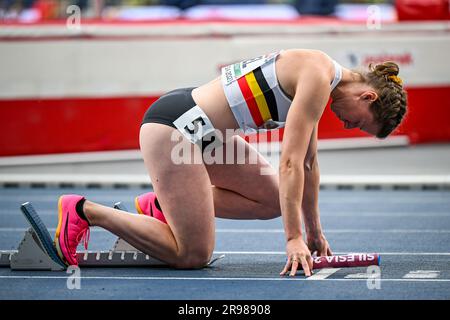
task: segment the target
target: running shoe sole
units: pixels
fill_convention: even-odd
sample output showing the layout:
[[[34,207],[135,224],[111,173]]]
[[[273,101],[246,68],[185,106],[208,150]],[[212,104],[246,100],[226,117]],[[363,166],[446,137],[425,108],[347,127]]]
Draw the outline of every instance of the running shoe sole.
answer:
[[[29,201],[21,205],[21,210],[28,221],[41,242],[45,251],[52,260],[66,270],[67,266],[59,256],[47,228]]]

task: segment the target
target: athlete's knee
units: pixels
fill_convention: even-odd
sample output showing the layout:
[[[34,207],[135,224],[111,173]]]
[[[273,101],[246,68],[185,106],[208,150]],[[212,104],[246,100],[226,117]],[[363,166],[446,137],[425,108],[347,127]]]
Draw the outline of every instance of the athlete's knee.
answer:
[[[264,202],[261,202],[261,215],[263,220],[273,219],[278,217],[281,216],[281,209],[279,200],[278,195],[278,189],[273,188],[273,193],[269,196],[265,195]]]
[[[198,269],[202,268],[206,266],[210,260],[212,255],[212,250],[207,248],[200,248],[195,250],[191,250],[180,255],[179,254],[178,260],[175,264],[174,267],[178,269]]]
[[[261,213],[260,220],[268,220],[280,217],[281,216],[281,212],[280,208],[272,207],[264,205],[263,206]]]

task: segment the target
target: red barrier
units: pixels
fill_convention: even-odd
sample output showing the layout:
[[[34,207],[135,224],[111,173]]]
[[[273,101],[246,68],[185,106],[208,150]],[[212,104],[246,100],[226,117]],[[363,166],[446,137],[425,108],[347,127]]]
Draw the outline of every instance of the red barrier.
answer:
[[[141,120],[148,106],[156,100],[158,96],[148,97],[88,98],[77,98],[13,100],[0,100],[0,118],[3,122],[0,128],[0,156],[77,152],[134,149],[139,148],[138,137]],[[450,86],[427,88],[408,88],[409,106],[409,111],[406,120],[395,134],[407,135],[412,143],[439,142],[450,142]],[[345,130],[342,124],[327,107],[319,124],[319,139],[362,137],[369,136],[358,129]]]
[[[411,143],[450,142],[450,87],[431,87],[429,88],[416,88],[408,90],[408,94],[409,112],[403,125],[401,126],[400,131],[408,135]]]
[[[58,153],[129,149],[138,148],[138,138],[140,123],[144,113],[150,104],[155,101],[156,97],[122,97],[118,98],[74,98],[35,100],[0,100],[0,117],[4,122],[0,129],[0,156],[15,155]]]
[[[449,0],[396,0],[395,5],[399,21],[404,21],[411,20],[409,21],[430,20],[443,20],[450,19],[450,13]]]

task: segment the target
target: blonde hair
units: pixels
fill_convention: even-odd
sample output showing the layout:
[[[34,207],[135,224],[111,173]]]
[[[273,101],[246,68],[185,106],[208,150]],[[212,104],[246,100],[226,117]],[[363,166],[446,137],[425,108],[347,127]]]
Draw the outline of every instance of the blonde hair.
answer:
[[[363,78],[365,82],[374,88],[378,95],[378,99],[372,102],[370,109],[374,113],[376,121],[381,125],[380,131],[375,135],[379,138],[385,138],[395,130],[399,126],[407,111],[407,94],[403,87],[403,83],[400,77],[398,77],[399,69],[398,65],[394,62],[389,61],[375,65],[369,64],[369,72],[359,72]]]

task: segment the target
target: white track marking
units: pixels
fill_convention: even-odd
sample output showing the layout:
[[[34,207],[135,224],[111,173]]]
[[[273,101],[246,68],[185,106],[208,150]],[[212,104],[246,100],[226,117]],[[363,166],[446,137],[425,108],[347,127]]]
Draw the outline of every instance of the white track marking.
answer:
[[[344,277],[346,279],[368,279],[372,276],[370,274],[366,273],[357,273],[353,274],[349,274]]]
[[[450,229],[327,229],[323,231],[326,233],[378,233],[396,233],[394,234],[401,233],[450,233]],[[284,233],[284,229],[217,229],[216,232],[219,233]]]
[[[445,233],[450,233],[450,229],[383,229],[326,229],[323,233],[348,233],[352,234],[365,233],[391,233],[395,234],[402,233],[433,233],[438,234]],[[280,234],[284,233],[284,229],[217,229],[215,233],[260,233],[269,234],[273,233]],[[0,232],[23,232],[29,229],[27,228],[0,228]],[[48,228],[49,231],[54,231],[56,228]],[[97,231],[106,232],[108,231],[97,229]]]
[[[142,160],[142,155],[140,150],[125,150],[123,151],[101,151],[57,154],[45,155],[15,156],[9,156],[0,158],[0,166],[40,165],[45,164],[65,164],[99,162],[125,161],[134,160]]]
[[[376,252],[381,256],[450,256],[450,252]],[[286,255],[285,251],[214,251],[213,254],[218,255],[223,255],[221,254],[228,255]],[[362,252],[354,252],[334,251],[333,254],[336,255],[358,254]],[[12,250],[0,250],[0,252],[8,252]]]
[[[336,234],[357,234],[362,233],[367,234],[372,233],[381,234],[379,233],[398,234],[413,234],[417,233],[440,234],[446,234],[450,233],[450,229],[383,229],[328,229],[324,230],[325,234],[335,233]],[[217,229],[215,233],[244,233],[255,234],[259,233],[266,234],[283,234],[285,230],[281,229]],[[29,228],[0,228],[0,232],[25,232]],[[99,232],[103,232],[108,233],[106,230],[94,228],[92,231]],[[48,228],[49,231],[54,232],[57,228]]]
[[[128,175],[124,174],[34,174],[4,174],[0,176],[0,184],[5,183],[15,183],[24,185],[28,185],[34,183],[53,185],[57,185],[61,183],[87,184],[92,183],[108,186],[117,183],[129,185],[152,184],[147,174],[132,174]],[[441,186],[446,186],[450,185],[450,175],[446,174],[420,175],[352,175],[338,175],[330,174],[321,176],[321,185],[350,185],[355,187],[368,185],[387,186],[393,185],[400,186],[415,186],[420,187],[427,184]]]
[[[380,217],[396,218],[400,218],[409,217],[407,218],[416,217],[450,217],[450,212],[391,212],[386,212],[382,213],[376,212],[321,212],[321,218],[327,217],[325,218],[338,217],[354,217],[361,218],[361,217],[365,218]]]
[[[402,278],[406,279],[433,279],[439,277],[440,271],[428,270],[414,270],[416,271],[411,271]]]
[[[385,217],[394,219],[399,218],[424,217],[428,218],[433,217],[433,218],[442,217],[450,217],[450,211],[446,212],[385,212],[381,213],[377,212],[321,212],[321,218],[338,218],[343,217],[366,218],[372,218]],[[45,216],[49,216],[56,217],[56,206],[54,210],[48,209],[44,210],[40,209],[38,214],[42,217]],[[16,216],[20,209],[10,209],[2,210],[0,217],[11,216]],[[104,200],[97,198],[99,202],[113,202],[112,198],[108,200]],[[0,201],[2,201],[2,197],[0,195]],[[54,202],[54,198],[50,199]]]
[[[327,278],[331,275],[335,273],[341,269],[339,268],[325,268],[320,270],[311,276],[305,279],[308,280],[322,280]]]
[[[287,254],[283,251],[215,251],[214,254],[247,255],[284,255]],[[437,256],[441,255],[442,256],[450,256],[450,252],[380,252],[377,254],[384,255],[404,255],[408,256],[412,255]],[[348,254],[355,254],[359,252],[348,252],[336,251],[333,255]]]
[[[450,175],[410,175],[363,175],[365,174],[357,175],[338,175],[330,174],[321,176],[321,184],[353,185],[353,186],[369,184],[378,185],[385,185],[389,184],[396,185],[402,185],[409,186],[427,184],[439,184],[448,185],[450,182]]]
[[[285,251],[214,251],[213,254],[218,255],[223,255],[221,254],[228,255],[286,255]],[[388,256],[386,255],[393,256],[450,256],[450,252],[376,252],[381,256]],[[362,252],[350,252],[336,251],[332,254],[336,255],[358,254]],[[12,250],[0,250],[0,252],[8,252]]]
[[[431,204],[435,204],[437,200],[444,205],[448,204],[448,201],[443,194],[447,195],[449,191],[439,190],[432,194],[422,193],[420,197],[405,196],[405,193],[399,195],[395,198],[387,198],[383,199],[385,204],[418,204],[422,205]],[[35,193],[27,195],[25,199],[24,196],[12,194],[4,194],[0,195],[0,201],[17,202],[17,210],[20,202],[30,201],[29,202],[49,203],[56,206],[57,201],[59,194],[56,190],[54,194],[48,194],[48,189],[34,189]],[[347,198],[343,200],[342,196],[337,196],[329,194],[325,194],[320,201],[320,206],[337,204],[342,205],[343,203],[347,204],[362,203],[378,204],[379,198],[371,197],[364,198],[356,197]],[[125,182],[121,183],[118,181],[115,183],[110,182],[109,187],[104,189],[100,188],[95,190],[99,193],[94,199],[98,202],[112,203],[117,201],[117,193],[120,192],[132,193],[133,189],[112,189],[113,195],[105,194],[109,191],[111,191],[110,187],[114,184],[128,184]],[[73,182],[75,188],[85,188],[85,187],[77,185],[77,182]],[[91,181],[86,183],[98,184],[102,185],[102,183],[100,182]],[[44,191],[43,195],[42,191],[39,195],[39,190]],[[140,191],[135,189],[134,189],[136,193]],[[0,175],[0,184],[2,183]],[[67,184],[72,182],[63,182]],[[60,191],[65,189],[59,188]],[[381,190],[385,192],[387,190]]]
[[[136,280],[140,281],[151,280],[176,280],[199,281],[306,281],[308,278],[291,277],[287,276],[283,277],[269,278],[263,278],[217,277],[141,277],[113,276],[84,276],[79,279],[86,280]],[[450,279],[379,279],[380,281],[387,282],[450,282]],[[0,276],[0,279],[62,279],[67,280],[68,276],[18,276]],[[316,281],[335,281],[339,282],[354,281],[367,281],[367,279],[346,279],[326,278],[324,279],[316,279]],[[76,278],[75,276],[70,278]]]

